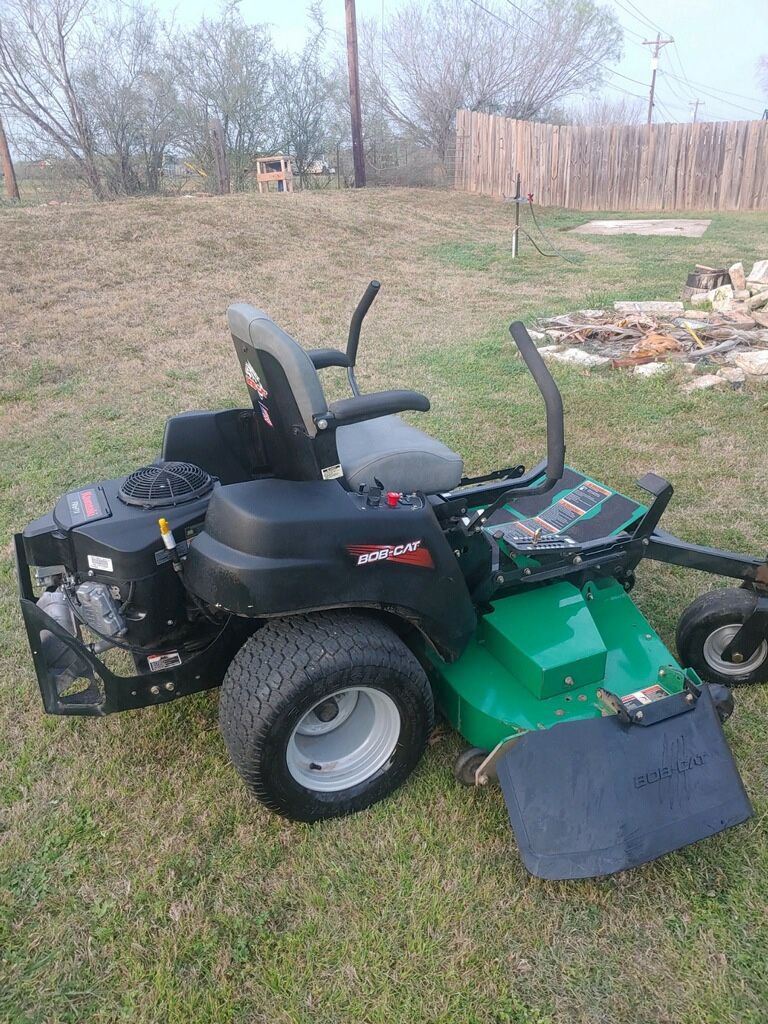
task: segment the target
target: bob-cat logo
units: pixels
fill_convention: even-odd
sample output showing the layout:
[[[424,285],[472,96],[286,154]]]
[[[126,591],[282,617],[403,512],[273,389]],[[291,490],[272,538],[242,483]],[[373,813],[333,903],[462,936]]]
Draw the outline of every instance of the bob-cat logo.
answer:
[[[703,766],[707,757],[707,751],[678,759],[670,765],[663,765],[642,774],[635,776],[634,781],[635,788],[642,788],[672,777],[676,774],[682,774],[695,768]]]
[[[263,385],[258,375],[249,361],[246,361],[244,368],[244,374],[247,386],[251,389],[256,392],[260,399],[266,399],[268,395],[268,391]]]
[[[386,561],[430,569],[434,569],[434,562],[428,549],[422,546],[423,542],[419,539],[395,544],[353,545],[347,545],[346,550],[355,560],[356,566],[361,566]]]

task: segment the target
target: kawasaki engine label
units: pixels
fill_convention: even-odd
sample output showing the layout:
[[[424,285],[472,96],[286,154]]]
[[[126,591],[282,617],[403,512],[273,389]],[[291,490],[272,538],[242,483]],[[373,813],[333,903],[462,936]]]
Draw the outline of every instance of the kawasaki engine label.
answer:
[[[66,503],[71,525],[76,526],[108,517],[111,513],[101,488],[94,487],[72,492],[66,495]]]

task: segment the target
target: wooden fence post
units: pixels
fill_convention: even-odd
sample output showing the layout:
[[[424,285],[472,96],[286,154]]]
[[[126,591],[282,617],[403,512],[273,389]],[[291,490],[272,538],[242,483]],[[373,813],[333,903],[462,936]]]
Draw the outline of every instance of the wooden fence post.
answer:
[[[20,200],[20,195],[14,166],[12,161],[9,147],[1,116],[0,118],[0,165],[3,171],[6,197],[12,200]]]
[[[209,136],[212,150],[218,190],[218,194],[229,194],[231,190],[230,174],[228,157],[226,152],[224,132],[222,124],[218,117],[209,119]]]

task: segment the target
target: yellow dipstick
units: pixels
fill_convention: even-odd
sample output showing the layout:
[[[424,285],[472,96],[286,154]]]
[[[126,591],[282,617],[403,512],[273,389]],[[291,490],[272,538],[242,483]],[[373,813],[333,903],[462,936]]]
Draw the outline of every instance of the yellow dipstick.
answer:
[[[164,517],[160,517],[158,520],[159,527],[164,544],[167,550],[174,551],[176,547],[176,543],[168,521]]]

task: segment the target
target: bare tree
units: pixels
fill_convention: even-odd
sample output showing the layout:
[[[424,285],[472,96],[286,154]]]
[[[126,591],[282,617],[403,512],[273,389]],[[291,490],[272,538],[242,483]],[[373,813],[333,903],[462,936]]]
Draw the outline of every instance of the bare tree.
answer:
[[[177,100],[170,77],[170,62],[159,46],[157,21],[154,12],[138,3],[129,6],[118,5],[97,19],[80,79],[83,101],[89,111],[104,165],[108,168],[111,188],[116,193],[132,194],[144,190],[157,191],[164,150],[177,133]]]
[[[309,14],[314,30],[298,56],[287,52],[275,54],[273,65],[274,108],[278,135],[278,146],[291,155],[297,173],[304,183],[309,167],[325,155],[331,116],[331,102],[332,84],[324,60],[325,27],[320,4],[310,6]]]
[[[594,87],[602,79],[602,63],[620,57],[622,32],[614,13],[590,0],[549,0],[532,6],[529,18],[516,7],[489,0],[480,8],[467,6],[465,0],[427,0],[426,4],[411,0],[393,15],[383,35],[383,61],[368,62],[367,76],[389,116],[420,143],[432,147],[444,158],[457,107],[501,113],[530,120],[566,96]]]
[[[375,144],[380,148],[396,140],[397,126],[388,112],[381,87],[382,77],[382,44],[381,27],[374,19],[358,19],[358,43],[360,58],[360,81],[364,147],[369,151]],[[345,42],[342,38],[337,52],[333,55],[328,74],[330,101],[328,137],[348,146],[351,142],[347,52]]]
[[[757,66],[757,81],[765,96],[768,98],[768,54],[764,54],[759,58]]]
[[[234,188],[243,188],[254,157],[265,149],[274,136],[273,114],[271,108],[272,42],[264,25],[247,25],[234,4],[226,8],[217,20],[202,19],[191,31],[177,33],[172,42],[176,75],[180,95],[183,145],[198,164],[211,174],[213,166],[208,127],[212,118],[221,120]]]
[[[616,98],[609,96],[602,95],[589,98],[580,105],[572,108],[563,115],[562,122],[580,125],[600,125],[604,126],[623,125],[635,125],[643,123],[645,116],[644,103],[629,97],[622,97]]]
[[[143,167],[144,190],[154,193],[160,189],[163,164],[167,151],[179,141],[180,133],[178,99],[174,83],[172,62],[168,60],[165,64],[143,74],[140,84],[140,96],[141,114],[136,134]]]
[[[98,166],[94,125],[85,107],[78,83],[79,57],[85,47],[89,30],[88,17],[90,0],[4,0],[0,13],[0,101],[25,125],[73,160],[80,174],[97,198],[104,198],[106,190]]]

